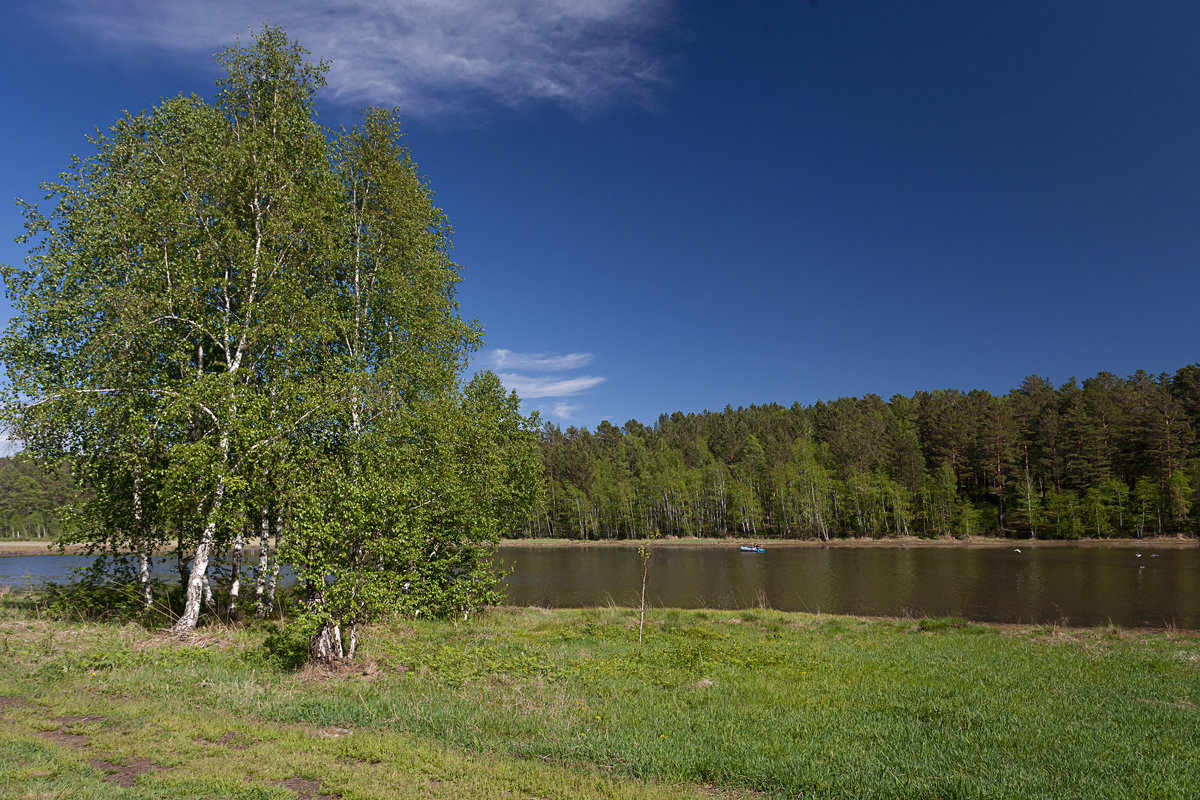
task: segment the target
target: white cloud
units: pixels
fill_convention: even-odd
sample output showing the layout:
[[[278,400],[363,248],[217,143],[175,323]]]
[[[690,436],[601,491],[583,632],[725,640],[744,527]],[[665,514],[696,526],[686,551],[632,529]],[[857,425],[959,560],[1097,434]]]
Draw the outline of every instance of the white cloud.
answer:
[[[513,369],[554,372],[574,369],[589,365],[594,357],[589,353],[574,353],[558,356],[539,353],[520,353],[504,349],[497,349],[490,352],[490,361],[496,369]]]
[[[544,416],[564,423],[572,421],[584,405],[569,401],[565,398],[576,398],[604,382],[606,377],[591,375],[574,375],[570,372],[591,364],[594,359],[592,354],[578,352],[561,355],[538,352],[517,352],[505,349],[494,349],[483,355],[481,361],[495,368],[498,376],[508,389],[516,391],[522,399],[525,408],[534,407]]]
[[[548,415],[557,419],[564,421],[570,420],[573,414],[579,410],[580,406],[576,404],[570,404],[562,401],[552,405],[550,409],[547,411]]]
[[[510,372],[496,373],[506,387],[517,392],[519,396],[525,399],[572,396],[591,389],[605,381],[603,376],[582,376],[565,378],[559,377],[533,376]]]
[[[21,452],[24,448],[23,442],[10,434],[6,433],[0,433],[0,457],[11,457]]]
[[[42,8],[55,25],[66,22],[118,49],[153,49],[207,56],[241,36],[243,41],[265,21],[282,26],[316,57],[332,60],[329,93],[341,103],[398,106],[408,116],[466,115],[489,103],[513,107],[532,101],[547,101],[582,111],[598,108],[620,97],[641,96],[664,82],[662,59],[647,43],[648,34],[665,27],[671,0],[254,0],[191,0],[182,3],[159,0],[59,0]]]

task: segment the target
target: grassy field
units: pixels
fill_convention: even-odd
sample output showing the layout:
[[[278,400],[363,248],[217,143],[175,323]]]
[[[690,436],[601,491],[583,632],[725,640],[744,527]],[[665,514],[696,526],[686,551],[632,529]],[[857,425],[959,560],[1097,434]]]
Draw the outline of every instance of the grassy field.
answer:
[[[1200,798],[1200,637],[1190,633],[986,627],[955,620],[871,620],[770,612],[653,611],[639,647],[635,610],[491,610],[468,623],[434,622],[375,627],[358,664],[334,673],[286,669],[264,644],[271,628],[208,628],[182,643],[139,627],[37,620],[10,600],[0,630],[0,796],[20,798],[655,798]]]

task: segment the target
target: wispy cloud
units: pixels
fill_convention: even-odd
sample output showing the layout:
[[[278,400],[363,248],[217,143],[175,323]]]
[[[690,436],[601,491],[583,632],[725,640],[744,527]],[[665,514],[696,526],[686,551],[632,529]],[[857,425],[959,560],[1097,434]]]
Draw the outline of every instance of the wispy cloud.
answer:
[[[528,408],[535,408],[545,416],[564,422],[573,421],[586,402],[569,402],[568,398],[579,401],[585,393],[606,381],[605,376],[572,374],[573,371],[592,364],[594,359],[592,353],[578,352],[560,354],[541,352],[520,352],[504,349],[496,349],[483,354],[480,363],[490,365],[507,388],[516,391]]]
[[[539,353],[520,353],[505,349],[496,349],[489,352],[491,364],[497,369],[512,369],[551,372],[573,370],[592,363],[593,357],[591,353],[572,353],[564,355],[550,355]]]
[[[546,101],[587,112],[621,98],[644,96],[665,81],[663,61],[649,40],[668,22],[670,0],[253,0],[191,0],[182,3],[159,0],[59,0],[46,4],[47,19],[68,24],[123,50],[151,49],[208,55],[268,21],[282,26],[316,56],[334,61],[328,84],[334,98],[343,103],[397,106],[409,116],[430,117],[465,114],[488,103],[514,107],[533,101]]]
[[[550,397],[564,397],[577,395],[594,387],[605,381],[605,377],[595,376],[581,376],[565,378],[526,375],[510,372],[499,372],[498,376],[507,387],[516,391],[520,397],[527,399]]]
[[[0,433],[0,457],[10,457],[15,455],[24,449],[24,445],[22,441],[7,433]]]
[[[570,420],[573,416],[575,412],[579,410],[580,406],[576,404],[570,404],[566,402],[559,402],[552,405],[547,413],[554,418],[565,421]]]

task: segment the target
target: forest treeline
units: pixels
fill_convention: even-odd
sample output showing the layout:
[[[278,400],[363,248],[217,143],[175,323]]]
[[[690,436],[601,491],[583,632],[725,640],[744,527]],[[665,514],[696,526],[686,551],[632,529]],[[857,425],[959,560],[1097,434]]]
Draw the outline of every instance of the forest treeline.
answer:
[[[595,431],[545,424],[540,439],[546,482],[543,502],[522,536],[594,539],[638,537],[650,534],[689,536],[749,535],[803,538],[996,535],[1062,539],[1187,534],[1200,532],[1200,363],[1156,376],[1140,371],[1123,379],[1106,371],[1078,383],[1074,378],[1058,387],[1035,374],[1001,397],[986,391],[934,390],[884,400],[873,394],[804,406],[769,404],[712,412],[663,414],[652,427],[630,420],[622,428],[603,421]]]
[[[63,464],[48,471],[29,459],[0,457],[0,536],[11,538],[57,538],[62,532],[62,509],[77,497],[78,489],[67,467]]]
[[[1108,372],[1057,387],[1035,375],[1001,397],[985,391],[934,390],[883,400],[875,395],[787,407],[773,404],[711,412],[662,415],[652,427],[632,420],[621,427],[603,421],[595,431],[546,424],[540,435],[545,487],[541,504],[518,536],[596,539],[640,537],[657,530],[662,535],[699,536],[743,535],[792,537],[999,535],[1046,538],[1125,537],[1200,533],[1200,364],[1155,376],[1140,371],[1124,379]],[[32,537],[42,527],[57,534],[60,510],[77,492],[65,470],[47,472],[18,457],[0,460],[0,516],[9,532]]]

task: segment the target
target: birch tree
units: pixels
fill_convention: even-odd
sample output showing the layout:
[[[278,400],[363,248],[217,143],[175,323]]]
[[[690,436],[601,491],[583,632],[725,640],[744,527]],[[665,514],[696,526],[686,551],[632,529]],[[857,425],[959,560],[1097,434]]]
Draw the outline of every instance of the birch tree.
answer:
[[[318,621],[313,653],[328,660],[353,651],[354,625],[379,613],[442,609],[449,592],[456,613],[491,596],[466,587],[485,584],[486,541],[525,508],[468,499],[500,490],[478,476],[499,474],[486,465],[533,449],[532,436],[511,399],[458,380],[469,353],[479,346],[480,326],[460,318],[454,295],[460,272],[449,256],[449,226],[404,148],[394,114],[370,109],[358,130],[334,134],[315,123],[314,97],[327,72],[279,29],[267,27],[248,45],[229,48],[218,58],[225,70],[214,103],[178,96],[145,113],[125,116],[90,140],[95,152],[73,160],[60,180],[45,185],[49,210],[26,204],[27,265],[3,271],[17,315],[0,345],[9,380],[6,419],[35,455],[70,460],[96,498],[83,536],[103,537],[121,515],[128,544],[148,551],[172,525],[181,566],[189,556],[183,608],[174,630],[182,634],[196,627],[210,592],[209,563],[230,544],[237,564],[229,601],[235,609],[240,593],[240,550],[251,527],[271,546],[261,560],[256,609],[266,611],[282,551],[293,555],[309,588],[309,618]],[[404,582],[367,575],[410,562]],[[488,437],[499,453],[471,450],[472,437]],[[505,474],[537,485],[525,467]],[[349,623],[351,644],[343,647],[338,626]]]
[[[438,397],[405,404],[346,445],[333,448],[323,460],[285,550],[306,590],[306,603],[298,623],[310,637],[310,656],[316,661],[331,662],[354,657],[361,624],[380,617],[467,616],[478,606],[499,601],[492,557],[499,538],[525,522],[536,501],[541,466],[537,456],[535,422],[520,415],[515,395],[505,396],[497,377],[487,372],[464,387],[450,387]]]

